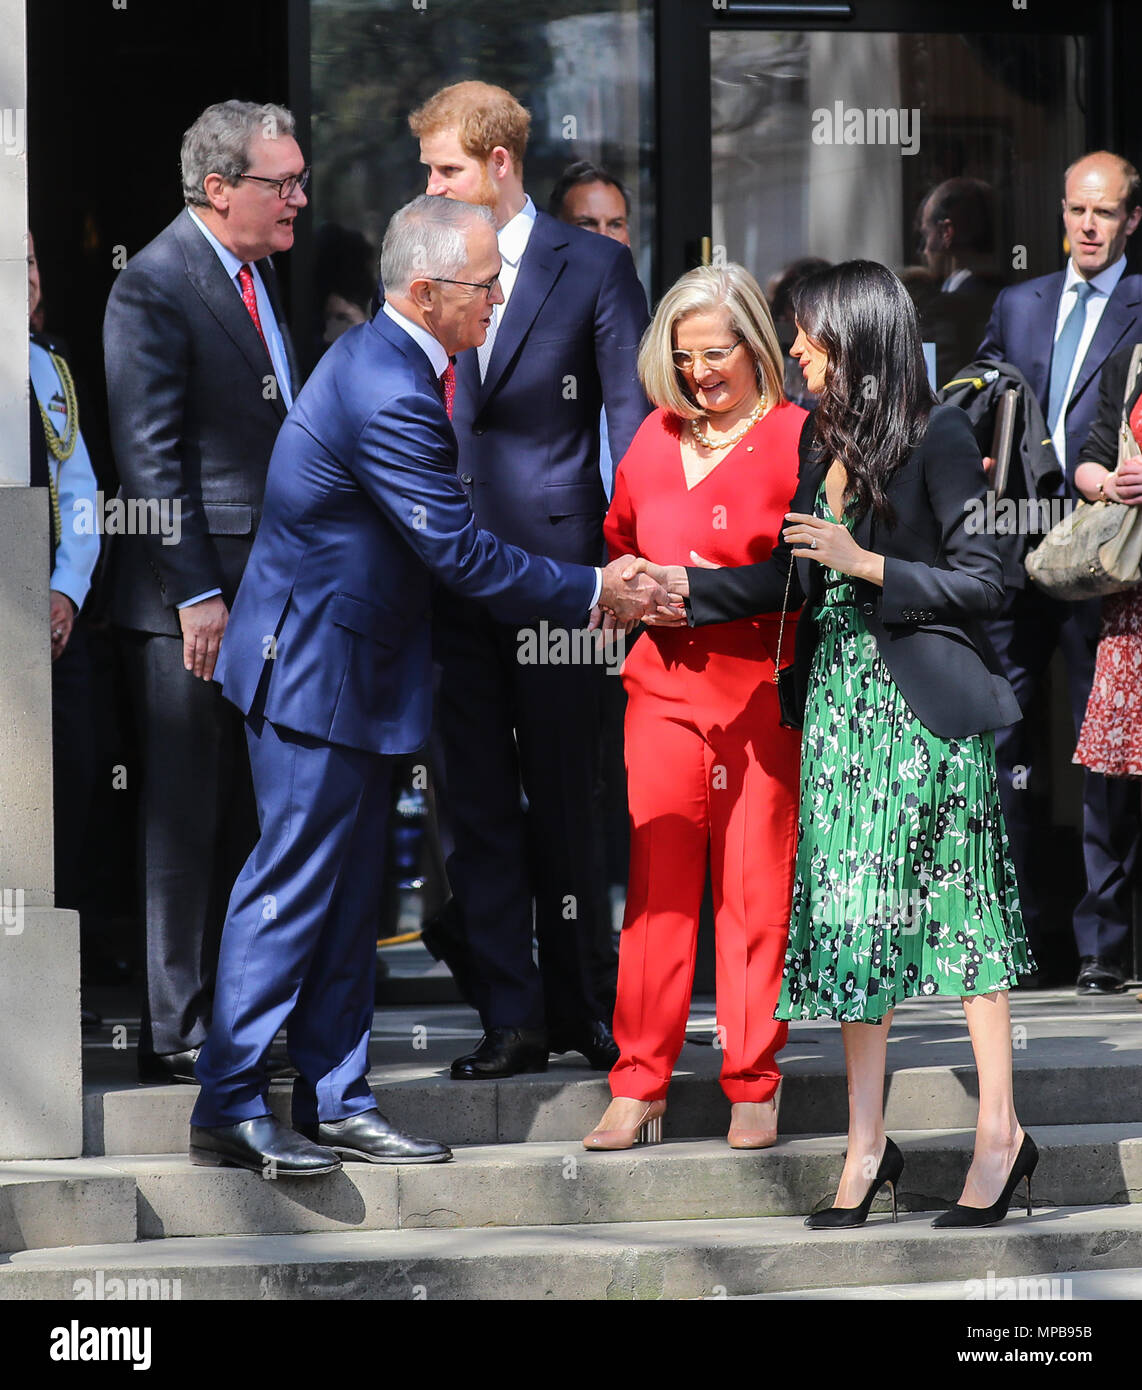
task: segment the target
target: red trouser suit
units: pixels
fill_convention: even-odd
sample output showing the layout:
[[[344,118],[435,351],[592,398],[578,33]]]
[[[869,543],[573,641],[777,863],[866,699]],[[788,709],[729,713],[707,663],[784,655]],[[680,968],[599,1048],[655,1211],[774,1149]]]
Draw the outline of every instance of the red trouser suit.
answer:
[[[622,1053],[610,1076],[612,1094],[646,1100],[664,1098],[685,1034],[694,971],[699,914],[708,858],[712,882],[716,939],[717,1036],[723,1052],[721,1084],[731,1102],[769,1100],[780,1078],[775,1056],[786,1042],[787,1024],[773,1020],[786,947],[796,838],[800,734],[780,727],[774,672],[778,617],[770,616],[701,628],[648,629],[635,645],[622,670],[629,701],[625,728],[631,834],[630,879],[622,934],[614,1033]],[[789,403],[775,408],[701,482],[687,489],[676,421],[659,410],[645,421],[619,468],[605,530],[611,556],[634,552],[658,563],[690,563],[690,550],[721,564],[748,564],[768,558],[797,482],[797,442],[806,412]],[[782,663],[792,660],[794,625],[785,623]]]

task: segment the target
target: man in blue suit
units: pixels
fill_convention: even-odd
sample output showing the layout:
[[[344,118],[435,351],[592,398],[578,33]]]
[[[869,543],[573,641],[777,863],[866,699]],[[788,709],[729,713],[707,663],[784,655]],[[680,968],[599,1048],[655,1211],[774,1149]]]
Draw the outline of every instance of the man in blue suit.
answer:
[[[452,1063],[455,1079],[484,1079],[546,1069],[549,1052],[579,1051],[597,1069],[609,1069],[619,1056],[608,1026],[613,1004],[597,992],[599,931],[592,821],[600,742],[600,668],[586,664],[526,663],[527,633],[459,597],[445,596],[436,608],[436,652],[440,665],[439,727],[444,757],[444,806],[454,844],[447,867],[469,955],[468,977],[485,1033],[476,1050]],[[465,353],[457,363],[456,427],[461,481],[479,524],[508,542],[559,560],[596,564],[602,556],[606,495],[599,473],[599,412],[605,408],[611,455],[620,460],[649,410],[636,375],[637,348],[649,315],[629,249],[539,212],[524,190],[522,169],[531,117],[509,92],[483,82],[463,82],[439,91],[409,117],[431,192],[485,204],[496,216],[505,300],[482,348]],[[538,969],[532,954],[533,928],[539,944]]]
[[[499,290],[500,256],[487,210],[422,196],[393,216],[381,252],[386,305],[374,321],[350,330],[326,353],[282,427],[269,467],[262,522],[230,616],[216,671],[225,695],[245,716],[261,834],[233,889],[224,928],[212,1025],[196,1069],[202,1088],[192,1116],[190,1156],[196,1164],[239,1166],[283,1176],[332,1172],[343,1156],[381,1163],[441,1161],[451,1157],[445,1145],[400,1134],[379,1114],[366,1078],[373,1007],[374,941],[381,889],[391,758],[422,746],[432,717],[428,606],[434,580],[489,605],[501,619],[522,622],[541,613],[561,623],[581,623],[596,601],[619,614],[642,613],[664,594],[620,583],[618,562],[605,571],[536,558],[477,529],[455,472],[456,447],[446,408],[453,381],[448,355],[482,342]],[[292,1131],[268,1113],[264,1059],[277,1029],[288,1020],[289,1057],[300,1073],[293,1093]]]
[[[1142,276],[1126,273],[1126,244],[1142,218],[1142,189],[1137,171],[1121,157],[1101,150],[1078,159],[1065,174],[1063,217],[1071,254],[1066,269],[1001,291],[976,357],[1009,361],[1021,370],[1041,403],[1064,476],[1065,497],[1078,501],[1073,474],[1096,411],[1101,370],[1111,355],[1142,339]],[[1131,924],[1133,878],[1139,827],[1136,787],[1086,771],[1084,778],[1083,848],[1087,890],[1075,911],[1073,926],[1080,962],[1077,986],[1079,993],[1116,993],[1125,986],[1122,957]],[[1071,603],[1052,600],[1029,584],[1009,590],[1004,612],[988,626],[996,650],[1025,714],[1056,647],[1063,651],[1077,738],[1091,687],[1099,626],[1099,601]],[[1021,904],[1033,949],[1042,961],[1040,932],[1042,837],[1032,818],[1032,737],[1025,720],[997,732],[996,747],[1004,809],[1021,891]],[[1041,537],[1027,536],[1028,549]]]

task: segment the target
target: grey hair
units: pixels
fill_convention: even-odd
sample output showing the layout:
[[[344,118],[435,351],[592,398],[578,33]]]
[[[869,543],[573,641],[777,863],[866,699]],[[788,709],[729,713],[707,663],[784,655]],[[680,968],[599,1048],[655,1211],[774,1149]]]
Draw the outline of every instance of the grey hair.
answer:
[[[204,207],[210,204],[203,187],[205,178],[212,173],[220,175],[227,183],[235,183],[250,167],[250,147],[255,134],[267,139],[294,135],[295,123],[292,113],[284,107],[271,103],[260,104],[233,99],[207,107],[184,134],[180,153],[183,196],[188,205]]]
[[[482,221],[494,229],[495,221],[491,209],[438,195],[419,195],[395,213],[388,224],[382,245],[380,260],[381,280],[386,292],[399,294],[407,291],[412,280],[427,275],[451,278],[463,269],[468,261],[467,232],[474,222]]]

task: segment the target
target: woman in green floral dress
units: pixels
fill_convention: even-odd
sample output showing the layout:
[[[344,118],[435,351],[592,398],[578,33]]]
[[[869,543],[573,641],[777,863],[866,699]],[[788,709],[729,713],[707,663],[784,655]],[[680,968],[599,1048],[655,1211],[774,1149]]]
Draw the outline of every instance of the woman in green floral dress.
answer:
[[[1020,718],[1019,706],[976,623],[997,609],[1003,595],[1002,568],[993,538],[969,526],[986,485],[978,448],[962,411],[936,405],[928,387],[915,311],[901,283],[883,266],[857,260],[820,272],[804,282],[797,296],[798,336],[792,351],[819,403],[803,434],[800,478],[782,541],[768,564],[737,568],[649,568],[673,593],[683,595],[695,626],[767,611],[804,602],[793,673],[804,709],[799,838],[787,958],[776,1016],[789,1019],[836,1018],[842,1025],[850,1099],[848,1153],[834,1205],[808,1218],[817,1229],[861,1224],[882,1184],[896,1185],[904,1160],[883,1129],[883,1088],[888,1027],[897,1002],[913,995],[961,996],[979,1076],[980,1107],[973,1156],[959,1201],[936,1225],[985,1225],[1003,1218],[1017,1182],[1029,1179],[1038,1154],[1014,1112],[1008,989],[1034,966],[1028,953],[996,781],[993,731]]]

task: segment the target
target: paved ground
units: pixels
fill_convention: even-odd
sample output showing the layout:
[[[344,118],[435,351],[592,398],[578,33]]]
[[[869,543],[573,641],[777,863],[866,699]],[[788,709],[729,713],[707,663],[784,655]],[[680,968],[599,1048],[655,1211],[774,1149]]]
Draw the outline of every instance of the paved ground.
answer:
[[[1073,988],[1012,993],[1011,1006],[1016,1064],[1109,1066],[1142,1064],[1142,1012],[1137,982],[1119,996],[1076,997]],[[405,1079],[441,1075],[450,1062],[478,1040],[481,1030],[476,1013],[461,1003],[402,1003],[379,1006],[375,1016],[372,1049],[374,1071]],[[888,1069],[971,1065],[972,1058],[961,1006],[952,998],[907,1000],[897,1011],[888,1042]],[[103,1013],[103,1027],[84,1034],[85,1081],[97,1083],[133,1077],[138,1018],[130,990],[88,991],[88,1004]],[[844,1071],[839,1024],[818,1020],[791,1024],[789,1043],[779,1059],[785,1073]],[[449,976],[417,944],[392,948],[384,953],[402,995],[420,991],[438,998],[448,993]],[[721,1059],[714,1045],[714,999],[700,996],[693,1002],[687,1038],[676,1074],[714,1075]],[[549,1077],[565,1068],[582,1073],[581,1059],[554,1059]]]

